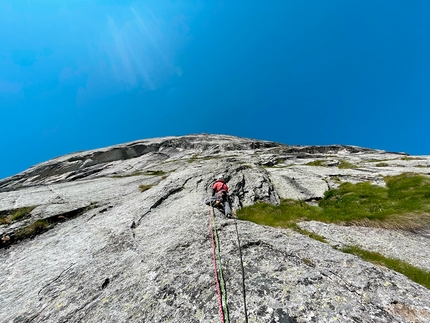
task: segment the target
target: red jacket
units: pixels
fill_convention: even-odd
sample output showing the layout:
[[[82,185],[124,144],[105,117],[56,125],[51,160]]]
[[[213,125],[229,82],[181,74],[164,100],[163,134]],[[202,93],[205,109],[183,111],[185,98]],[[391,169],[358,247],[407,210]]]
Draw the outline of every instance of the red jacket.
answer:
[[[228,192],[228,188],[226,184],[222,181],[221,180],[217,180],[213,186],[213,192],[214,194],[224,190],[227,194]]]

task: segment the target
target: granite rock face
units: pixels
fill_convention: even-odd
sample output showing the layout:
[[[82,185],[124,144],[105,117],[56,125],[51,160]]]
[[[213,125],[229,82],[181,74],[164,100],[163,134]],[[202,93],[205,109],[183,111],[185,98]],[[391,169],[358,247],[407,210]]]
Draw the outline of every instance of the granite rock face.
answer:
[[[270,142],[218,135],[192,135],[145,140],[63,156],[35,166],[19,174],[0,181],[0,217],[24,207],[34,207],[25,216],[0,226],[0,286],[0,322],[220,322],[214,277],[209,226],[209,209],[204,203],[218,174],[225,174],[234,210],[261,201],[277,204],[281,198],[301,199],[311,203],[342,182],[368,181],[384,186],[383,176],[410,172],[430,175],[430,157],[405,155],[349,146],[288,146]],[[430,291],[394,271],[368,263],[355,256],[343,253],[331,246],[352,244],[398,258],[429,271],[430,238],[426,233],[408,233],[356,227],[342,227],[314,222],[300,223],[302,227],[326,237],[329,243],[321,243],[288,229],[278,229],[226,218],[216,210],[215,221],[218,231],[231,322],[245,322],[243,285],[238,238],[238,231],[245,274],[245,296],[249,322],[430,322]],[[345,161],[359,167],[352,169],[338,168]],[[315,161],[325,166],[310,166]]]

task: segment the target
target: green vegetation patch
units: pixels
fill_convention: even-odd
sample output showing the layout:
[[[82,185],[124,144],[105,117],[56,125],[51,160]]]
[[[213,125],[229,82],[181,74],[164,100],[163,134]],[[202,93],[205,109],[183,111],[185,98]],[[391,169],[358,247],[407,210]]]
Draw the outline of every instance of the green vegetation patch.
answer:
[[[305,165],[310,166],[327,166],[326,161],[322,160],[314,160],[316,161],[312,161],[305,164]]]
[[[251,221],[259,224],[277,227],[294,227],[296,223],[302,220],[310,220],[320,211],[318,207],[311,206],[302,201],[299,201],[287,199],[283,199],[280,204],[277,206],[267,203],[262,202],[240,209],[237,214],[239,219]]]
[[[316,240],[326,242],[325,238],[303,229],[296,224],[300,221],[310,220],[347,225],[357,224],[366,226],[381,227],[393,229],[415,230],[426,227],[430,227],[430,178],[420,175],[407,173],[396,176],[385,177],[386,187],[382,187],[366,182],[356,184],[346,183],[341,184],[338,189],[329,190],[325,194],[324,198],[319,201],[318,206],[311,206],[302,201],[282,199],[279,206],[263,203],[257,203],[251,206],[242,208],[237,214],[239,219],[251,221],[260,224],[278,227],[287,227]],[[430,272],[420,269],[400,260],[386,257],[378,253],[367,251],[353,245],[340,250],[358,256],[365,260],[378,265],[382,265],[403,274],[412,280],[430,289]],[[302,260],[306,263],[312,264],[306,260]]]
[[[342,180],[337,176],[330,176],[330,179],[334,182],[340,184],[342,183]]]
[[[194,154],[194,156],[193,154],[189,160],[188,158],[188,163],[192,163],[198,159],[198,154]]]
[[[149,170],[144,172],[140,171],[134,171],[133,173],[124,175],[113,175],[112,178],[120,178],[136,176],[144,175],[151,176],[160,176],[165,174],[165,172],[161,170]]]
[[[371,159],[367,161],[371,163],[380,162],[384,162],[392,160],[390,159]]]
[[[49,229],[54,226],[50,224],[48,220],[44,219],[41,219],[36,221],[32,224],[24,228],[20,229],[16,232],[16,236],[18,240],[24,239],[26,238],[30,238],[49,230]]]
[[[429,289],[430,289],[430,272],[421,269],[413,266],[403,261],[396,259],[392,258],[388,258],[376,252],[372,252],[364,250],[356,246],[349,246],[341,249],[341,251],[352,254],[358,256],[364,260],[378,265],[382,265],[393,270],[398,272],[406,276],[413,281]]]
[[[315,160],[305,164],[305,165],[310,166],[319,166],[328,167],[329,165],[329,161],[325,160]],[[341,169],[346,169],[357,168],[357,166],[344,160],[339,160],[339,164],[336,166]]]
[[[57,214],[46,218],[37,220],[29,225],[22,227],[11,233],[3,235],[1,238],[0,248],[5,248],[12,244],[14,244],[28,238],[32,238],[49,230],[55,227],[58,223],[66,221],[77,217],[94,208],[98,206],[97,202],[91,202],[91,204],[87,206],[72,210],[61,214]],[[26,210],[22,210],[19,212],[15,211],[13,214],[16,216],[21,217],[25,216],[26,212],[30,212],[35,207],[30,207]],[[0,211],[0,215],[4,214],[4,211]]]
[[[126,177],[139,176],[144,174],[140,171],[134,171],[134,172],[130,174],[120,175],[116,175],[110,176],[113,178],[124,178]]]
[[[375,165],[377,167],[388,167],[389,165],[390,164],[383,162],[381,162]]]
[[[154,171],[149,170],[144,172],[144,175],[153,176],[160,176],[165,174],[166,173],[162,170],[152,170]]]
[[[3,214],[4,212],[4,216],[0,217],[0,224],[10,224],[15,221],[19,220],[29,215],[31,212],[35,207],[36,206],[32,206],[30,207],[26,207],[15,209],[10,211],[2,212]]]
[[[339,188],[327,191],[316,207],[301,201],[283,199],[278,206],[265,203],[258,203],[238,211],[239,219],[246,220],[265,225],[280,227],[288,227],[300,221],[313,220],[329,223],[336,223],[344,225],[360,225],[392,229],[417,230],[421,228],[430,226],[430,179],[423,175],[406,174],[385,177],[386,187],[377,186],[367,182],[354,184],[348,183],[342,183]]]
[[[355,168],[359,167],[355,165],[344,160],[340,160],[340,164],[338,166],[339,169],[349,169]]]
[[[139,188],[140,192],[144,192],[148,190],[153,186],[151,185],[149,185],[143,184],[139,186]]]
[[[214,160],[218,159],[227,158],[228,156],[206,156],[201,158],[197,158],[195,159],[210,160]]]
[[[143,174],[145,175],[152,176],[161,176],[161,180],[156,183],[152,184],[143,184],[139,185],[139,188],[140,192],[144,192],[148,190],[154,186],[158,185],[161,181],[166,179],[169,175],[170,174],[166,174],[164,171],[160,170],[155,170],[157,171],[147,171]]]
[[[416,157],[406,156],[404,156],[399,159],[408,161],[412,160],[422,160],[422,158]]]
[[[324,237],[317,234],[313,232],[300,228],[297,224],[295,224],[288,226],[291,228],[295,231],[301,234],[309,237],[315,240],[325,243],[327,243],[327,241]]]

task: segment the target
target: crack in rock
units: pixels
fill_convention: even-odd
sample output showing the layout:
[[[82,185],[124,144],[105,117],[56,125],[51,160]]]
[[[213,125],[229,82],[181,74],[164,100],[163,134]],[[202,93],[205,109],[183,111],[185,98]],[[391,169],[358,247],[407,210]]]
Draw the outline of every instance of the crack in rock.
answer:
[[[0,238],[1,241],[0,248],[5,248],[10,246],[10,245],[19,243],[27,239],[31,239],[41,234],[54,228],[58,223],[65,222],[80,216],[89,210],[95,207],[95,204],[91,204],[84,207],[82,207],[69,211],[44,218],[34,221],[28,225],[23,227],[19,227],[16,229],[3,233]]]

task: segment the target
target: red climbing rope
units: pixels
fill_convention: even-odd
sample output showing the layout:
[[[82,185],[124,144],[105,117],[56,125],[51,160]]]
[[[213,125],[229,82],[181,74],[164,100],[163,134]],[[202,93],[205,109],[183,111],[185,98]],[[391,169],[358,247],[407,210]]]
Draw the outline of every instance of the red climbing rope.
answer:
[[[210,209],[210,226],[212,245],[212,251],[214,267],[214,272],[218,297],[219,311],[222,323],[225,323],[224,318],[224,316],[222,304],[222,298],[221,294],[219,278],[217,268],[216,258],[215,245],[215,241],[213,229],[213,220],[212,206]]]

